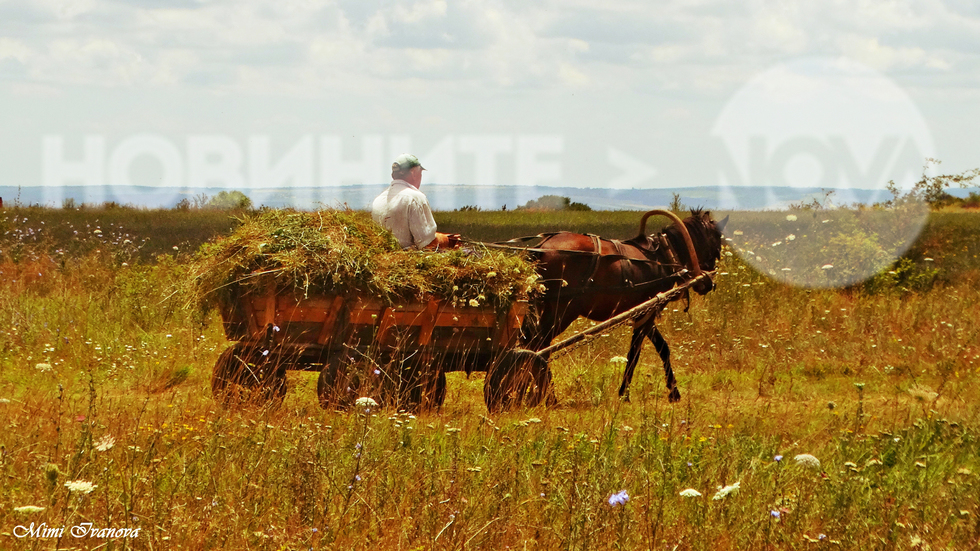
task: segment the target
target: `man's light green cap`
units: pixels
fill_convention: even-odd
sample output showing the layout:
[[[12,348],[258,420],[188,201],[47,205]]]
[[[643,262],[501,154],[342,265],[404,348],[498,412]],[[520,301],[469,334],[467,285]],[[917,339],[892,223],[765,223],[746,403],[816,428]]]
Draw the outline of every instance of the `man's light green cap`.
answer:
[[[392,171],[401,170],[408,170],[416,166],[422,167],[417,157],[411,154],[401,154],[396,158],[392,164]],[[421,170],[426,170],[423,166]]]

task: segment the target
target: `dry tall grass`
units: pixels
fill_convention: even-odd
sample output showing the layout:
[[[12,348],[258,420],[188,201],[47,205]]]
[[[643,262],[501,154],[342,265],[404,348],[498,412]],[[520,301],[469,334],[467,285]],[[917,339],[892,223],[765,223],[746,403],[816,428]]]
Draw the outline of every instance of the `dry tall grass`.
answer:
[[[892,288],[842,291],[793,289],[767,280],[732,256],[724,258],[716,292],[695,300],[689,314],[669,308],[660,324],[672,349],[683,400],[668,405],[659,360],[648,345],[633,386],[632,403],[620,403],[615,395],[629,334],[621,327],[552,361],[560,406],[488,416],[482,401],[482,376],[451,375],[445,408],[415,416],[391,410],[332,412],[317,407],[312,373],[290,373],[290,392],[280,409],[223,410],[208,395],[209,368],[227,344],[216,316],[201,320],[182,295],[169,293],[187,276],[186,257],[176,252],[145,265],[120,254],[120,247],[103,246],[73,257],[28,256],[0,264],[0,488],[0,549],[556,549],[808,549],[819,547],[858,549],[969,549],[980,539],[980,461],[977,454],[980,369],[980,277],[975,267],[959,270],[953,282],[914,293]],[[140,528],[136,537],[74,538],[69,528],[91,522],[94,528]],[[67,528],[61,538],[17,538],[31,524]]]

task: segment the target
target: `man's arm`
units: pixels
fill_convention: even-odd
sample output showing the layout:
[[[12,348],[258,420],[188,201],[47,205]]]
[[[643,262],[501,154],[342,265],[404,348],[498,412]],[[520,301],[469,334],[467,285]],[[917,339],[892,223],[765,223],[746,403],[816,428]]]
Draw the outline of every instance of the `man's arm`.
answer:
[[[415,247],[422,249],[437,246],[437,227],[428,204],[422,201],[413,200],[407,213],[409,218],[409,227]]]

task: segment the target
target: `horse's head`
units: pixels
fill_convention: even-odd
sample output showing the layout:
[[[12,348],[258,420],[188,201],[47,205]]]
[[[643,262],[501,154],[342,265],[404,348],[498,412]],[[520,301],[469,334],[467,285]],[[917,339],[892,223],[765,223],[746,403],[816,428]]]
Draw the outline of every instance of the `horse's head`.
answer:
[[[722,232],[729,219],[727,215],[722,221],[717,222],[712,219],[709,212],[698,209],[691,210],[691,215],[683,220],[684,225],[691,238],[697,258],[698,264],[702,271],[713,271],[721,255],[721,250],[724,238]],[[703,295],[713,289],[713,283],[709,278],[693,287],[696,293]],[[665,231],[669,236],[676,239],[675,243],[681,241],[680,232],[674,225],[666,227]]]

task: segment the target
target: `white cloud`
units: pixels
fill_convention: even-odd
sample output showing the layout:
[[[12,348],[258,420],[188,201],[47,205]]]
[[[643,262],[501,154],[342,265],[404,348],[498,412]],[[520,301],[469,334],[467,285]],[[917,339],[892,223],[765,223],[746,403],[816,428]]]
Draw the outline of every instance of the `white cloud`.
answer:
[[[267,3],[256,0],[218,3],[94,0],[45,0],[26,6],[0,3],[0,29],[9,30],[0,46],[0,57],[18,60],[35,81],[66,84],[182,86],[229,91],[262,88],[269,93],[312,94],[325,87],[354,92],[413,82],[424,93],[420,78],[459,90],[502,88],[532,89],[571,85],[607,89],[611,87],[686,89],[711,96],[728,93],[750,76],[789,56],[848,55],[880,70],[955,70],[980,57],[980,21],[968,5],[953,1],[947,7],[935,0],[807,3],[754,1],[736,6],[716,1],[660,3],[655,9],[643,2],[623,1],[597,6],[587,1],[533,4],[500,0],[421,0],[411,3],[377,0],[324,2],[307,0]],[[14,34],[30,20],[31,35]]]
[[[841,48],[844,54],[882,72],[898,69],[923,68],[947,70],[951,69],[951,64],[940,55],[928,53],[925,49],[918,47],[893,47],[881,44],[877,38],[858,36],[845,36],[840,39]]]

